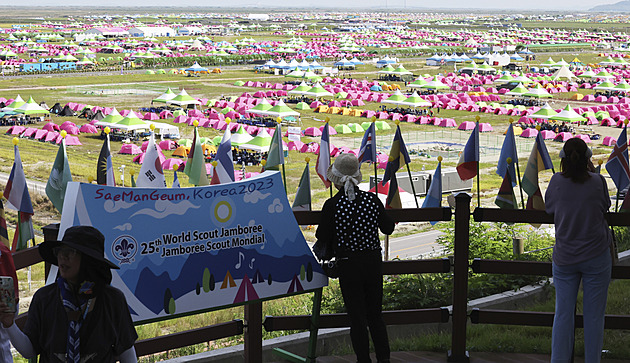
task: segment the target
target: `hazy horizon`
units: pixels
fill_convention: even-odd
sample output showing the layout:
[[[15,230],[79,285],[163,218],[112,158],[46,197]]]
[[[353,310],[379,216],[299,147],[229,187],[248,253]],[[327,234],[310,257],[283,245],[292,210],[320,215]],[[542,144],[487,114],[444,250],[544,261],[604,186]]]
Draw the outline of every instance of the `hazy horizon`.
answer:
[[[521,10],[525,11],[544,10],[571,12],[584,11],[598,5],[618,3],[618,0],[597,0],[593,1],[581,0],[560,0],[554,1],[534,0],[526,2],[507,2],[500,0],[482,0],[477,2],[466,0],[445,0],[439,2],[439,7],[432,6],[424,2],[409,0],[346,0],[341,7],[339,2],[334,0],[303,0],[297,5],[288,6],[283,4],[278,6],[277,1],[265,0],[232,0],[229,6],[222,6],[213,1],[204,0],[186,5],[179,4],[174,5],[172,0],[112,0],[96,5],[90,0],[23,0],[18,4],[4,0],[0,0],[0,6],[31,7],[68,7],[73,6],[107,8],[111,7],[134,8],[150,7],[181,8],[191,7],[198,8],[240,8],[247,11],[258,9],[271,9],[276,8],[280,9],[293,8],[316,9],[331,9],[338,8],[369,11],[374,10],[423,10],[421,9],[432,10],[446,9],[450,10],[465,9],[510,10],[509,11]]]

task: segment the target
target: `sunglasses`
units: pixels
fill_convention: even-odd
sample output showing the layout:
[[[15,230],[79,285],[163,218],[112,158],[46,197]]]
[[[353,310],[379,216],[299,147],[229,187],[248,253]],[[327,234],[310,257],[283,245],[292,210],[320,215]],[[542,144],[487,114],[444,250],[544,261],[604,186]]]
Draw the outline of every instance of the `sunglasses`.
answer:
[[[57,258],[62,257],[66,259],[70,259],[73,258],[78,255],[79,252],[75,249],[68,247],[56,247],[52,249],[53,253]]]

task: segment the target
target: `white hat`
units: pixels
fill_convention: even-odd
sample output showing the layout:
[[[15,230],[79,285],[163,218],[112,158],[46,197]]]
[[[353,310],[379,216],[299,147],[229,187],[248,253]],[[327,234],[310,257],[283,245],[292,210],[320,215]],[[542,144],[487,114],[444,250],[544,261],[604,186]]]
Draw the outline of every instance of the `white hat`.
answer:
[[[356,156],[350,153],[343,153],[337,157],[332,165],[328,169],[327,176],[330,181],[337,186],[343,186],[345,193],[349,200],[354,200],[355,196],[354,190],[354,186],[358,185],[362,180],[362,176],[360,168],[360,165]]]

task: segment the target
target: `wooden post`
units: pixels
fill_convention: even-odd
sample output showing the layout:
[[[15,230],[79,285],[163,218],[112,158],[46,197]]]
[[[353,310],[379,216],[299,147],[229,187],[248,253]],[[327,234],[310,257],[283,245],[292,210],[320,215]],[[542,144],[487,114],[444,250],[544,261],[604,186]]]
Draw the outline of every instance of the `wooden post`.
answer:
[[[466,193],[458,193],[455,197],[456,202],[455,213],[454,258],[454,266],[453,271],[454,275],[453,290],[452,317],[452,340],[451,349],[448,353],[448,362],[468,362],[470,361],[466,346],[467,310],[467,298],[469,259],[469,255],[470,205],[472,197]]]
[[[244,312],[245,327],[244,331],[244,362],[249,363],[257,363],[262,362],[262,302],[258,301],[244,306]]]

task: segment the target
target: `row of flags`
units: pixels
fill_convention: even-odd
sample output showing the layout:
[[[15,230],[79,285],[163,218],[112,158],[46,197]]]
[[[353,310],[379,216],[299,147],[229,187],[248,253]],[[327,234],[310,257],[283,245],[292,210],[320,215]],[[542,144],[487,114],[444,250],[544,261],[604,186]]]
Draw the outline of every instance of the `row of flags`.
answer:
[[[518,157],[512,124],[510,124],[502,147],[496,172],[503,180],[495,202],[500,208],[519,208],[514,189],[520,179],[520,188],[529,196],[525,208],[544,210],[544,202],[538,182],[538,172],[554,168],[541,133],[536,138],[522,178],[518,170]],[[197,127],[195,127],[192,147],[183,171],[189,178],[189,183],[198,186],[234,182],[234,173],[230,130],[226,130],[218,147],[210,182],[208,179],[204,156]],[[16,139],[14,139],[15,160],[3,194],[12,209],[18,210],[18,221],[14,238],[10,245],[13,251],[24,249],[34,237],[32,222],[33,210]],[[405,166],[409,172],[410,158],[398,124],[382,181],[383,186],[390,183],[386,199],[386,208],[402,208],[396,172]],[[60,144],[46,187],[46,193],[56,209],[62,212],[67,183],[72,180],[64,138]],[[136,180],[132,177],[132,186],[143,187],[167,187],[153,131],[151,133],[143,164]],[[628,163],[628,149],[626,128],[624,127],[606,164],[606,168],[618,190],[622,191],[630,185],[630,169]],[[479,175],[480,150],[479,139],[479,123],[477,122],[461,154],[456,170],[462,181]],[[115,180],[108,131],[97,161],[97,184],[115,186]],[[327,189],[331,184],[327,177],[327,170],[331,164],[329,126],[323,128],[315,170]],[[307,158],[293,205],[293,210],[311,210],[311,202],[309,162]],[[438,162],[423,204],[422,208],[442,207],[442,184],[441,157]],[[277,124],[264,169],[276,171],[281,164],[284,168],[284,154],[282,145],[280,124]],[[363,136],[358,157],[360,163],[377,161],[375,125],[373,121]],[[4,208],[0,200],[0,242],[9,245]],[[181,187],[176,170],[172,187]]]

